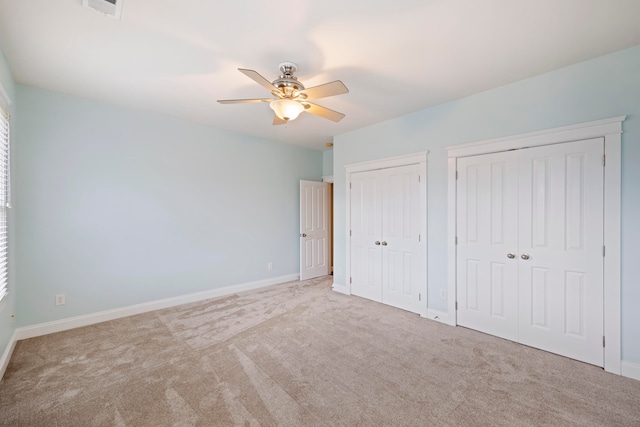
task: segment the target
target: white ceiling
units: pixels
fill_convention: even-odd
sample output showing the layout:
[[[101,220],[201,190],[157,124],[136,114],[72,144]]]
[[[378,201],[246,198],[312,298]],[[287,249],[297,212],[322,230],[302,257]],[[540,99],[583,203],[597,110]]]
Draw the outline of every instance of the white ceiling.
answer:
[[[227,1],[197,0],[124,0],[120,21],[82,7],[82,0],[0,0],[0,46],[18,83],[181,118],[219,128],[322,150],[333,136],[434,105],[453,100],[625,48],[640,44],[640,0],[299,0],[237,0]],[[217,104],[218,99],[269,97],[269,92],[236,70],[240,67],[256,70],[270,81],[279,76],[278,63],[291,60],[299,65],[298,78],[307,87],[342,79],[351,93],[315,101],[321,105],[347,114],[339,124],[306,113],[286,125],[272,126],[273,114],[266,103],[225,105]]]

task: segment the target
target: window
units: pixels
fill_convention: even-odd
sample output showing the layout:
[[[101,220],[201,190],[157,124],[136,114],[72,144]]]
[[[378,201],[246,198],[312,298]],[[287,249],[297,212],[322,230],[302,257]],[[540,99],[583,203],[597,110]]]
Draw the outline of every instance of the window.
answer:
[[[0,301],[5,297],[8,291],[8,209],[10,205],[10,141],[9,115],[0,108]]]

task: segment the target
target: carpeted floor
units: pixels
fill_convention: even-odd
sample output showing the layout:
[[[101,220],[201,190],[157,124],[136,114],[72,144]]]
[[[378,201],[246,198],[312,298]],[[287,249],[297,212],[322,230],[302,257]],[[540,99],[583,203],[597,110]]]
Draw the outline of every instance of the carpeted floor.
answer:
[[[330,277],[302,282],[294,282],[211,300],[176,307],[19,342],[0,387],[0,425],[15,426],[306,426],[392,426],[640,426],[640,382],[606,373],[602,369],[465,329],[450,327],[398,309],[330,291]]]

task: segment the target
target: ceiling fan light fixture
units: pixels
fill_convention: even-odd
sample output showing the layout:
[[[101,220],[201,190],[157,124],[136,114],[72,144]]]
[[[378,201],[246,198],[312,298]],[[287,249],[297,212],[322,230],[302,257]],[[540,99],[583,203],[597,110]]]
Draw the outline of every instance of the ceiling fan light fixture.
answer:
[[[270,107],[281,120],[290,121],[296,119],[300,113],[304,110],[304,106],[298,102],[290,99],[280,99],[269,102]]]

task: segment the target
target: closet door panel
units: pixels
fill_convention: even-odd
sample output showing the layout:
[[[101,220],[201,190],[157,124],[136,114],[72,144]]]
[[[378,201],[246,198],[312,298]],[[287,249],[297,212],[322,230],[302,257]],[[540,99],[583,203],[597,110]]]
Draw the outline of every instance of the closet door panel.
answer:
[[[425,245],[421,238],[420,198],[421,194],[420,190],[421,186],[419,174],[420,170],[418,164],[381,170],[384,197],[382,223],[382,252],[383,274],[382,282],[383,288],[383,303],[414,312],[422,312],[423,298],[426,293]]]
[[[457,318],[458,324],[508,339],[517,340],[518,314],[518,260],[516,256],[518,248],[517,187],[518,176],[517,167],[517,153],[507,152],[458,159],[457,206],[457,291],[456,300],[458,304]]]
[[[382,224],[382,182],[376,170],[352,174],[350,204],[351,202],[351,254],[351,292],[355,295],[382,302],[382,253],[380,244]]]
[[[520,309],[519,339],[522,343],[603,367],[603,254],[603,173],[602,158],[605,143],[602,138],[520,150],[519,160],[520,180],[519,229],[520,263],[519,267]]]

